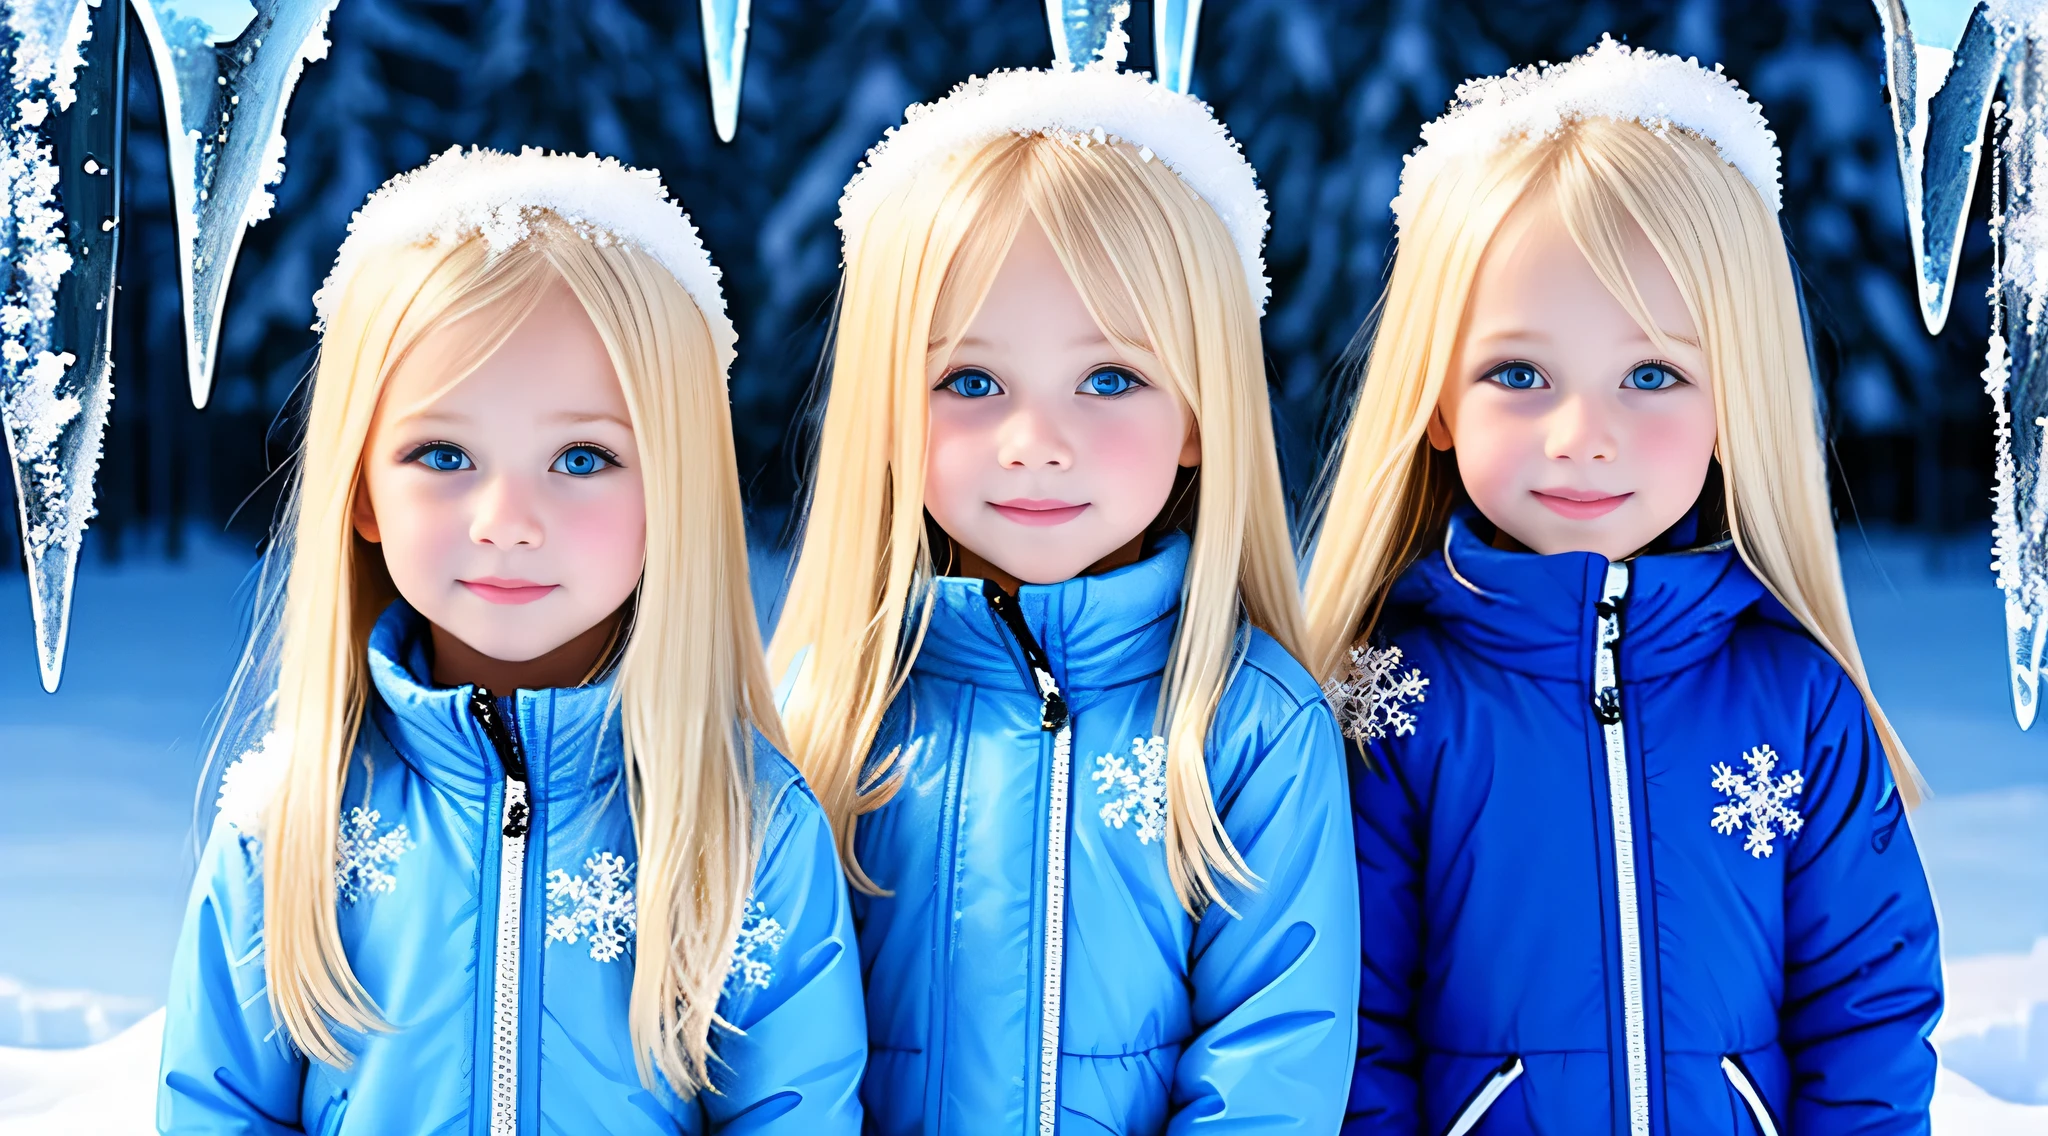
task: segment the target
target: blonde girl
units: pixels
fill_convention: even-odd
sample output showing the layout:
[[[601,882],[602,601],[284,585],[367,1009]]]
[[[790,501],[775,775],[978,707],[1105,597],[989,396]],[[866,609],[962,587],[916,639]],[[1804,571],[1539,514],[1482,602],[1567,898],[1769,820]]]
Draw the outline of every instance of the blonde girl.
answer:
[[[1834,544],[1818,420],[1791,264],[1778,227],[1778,150],[1758,107],[1716,70],[1605,40],[1581,59],[1467,84],[1409,161],[1395,207],[1400,245],[1307,582],[1311,653],[1362,759],[1351,764],[1364,935],[1359,1052],[1346,1133],[1924,1133],[1936,1069],[1927,1038],[1942,1003],[1934,911],[1903,809],[1918,787],[1912,764],[1870,693],[1848,617]]]
[[[279,535],[286,574],[277,608],[254,635],[239,685],[273,691],[269,740],[230,770],[178,949],[166,1025],[158,1119],[163,1132],[856,1132],[863,1029],[848,910],[822,810],[784,759],[754,624],[724,385],[734,339],[709,257],[656,176],[595,158],[453,150],[382,188],[357,215],[318,303],[324,332],[293,496]]]
[[[855,897],[870,1019],[867,1115],[879,1133],[1161,1132],[1221,1121],[1334,1128],[1350,1061],[1357,928],[1339,738],[1317,688],[1295,658],[1301,631],[1259,343],[1265,203],[1233,141],[1200,103],[1099,65],[1082,71],[996,73],[918,108],[875,150],[841,202],[847,264],[808,518],[770,661],[796,674],[785,708],[793,752],[832,817]]]

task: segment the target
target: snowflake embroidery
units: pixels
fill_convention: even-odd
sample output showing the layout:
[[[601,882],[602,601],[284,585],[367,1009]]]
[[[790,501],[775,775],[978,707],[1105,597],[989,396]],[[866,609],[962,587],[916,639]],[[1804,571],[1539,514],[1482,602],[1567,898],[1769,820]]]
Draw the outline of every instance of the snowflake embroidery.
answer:
[[[1165,775],[1167,748],[1164,738],[1155,735],[1150,738],[1133,738],[1130,755],[1136,762],[1135,768],[1119,756],[1108,754],[1095,758],[1097,769],[1090,775],[1097,784],[1097,794],[1117,793],[1121,794],[1101,807],[1100,816],[1105,823],[1120,830],[1135,817],[1137,839],[1144,845],[1163,838],[1167,813],[1167,789]]]
[[[1744,848],[1755,858],[1769,857],[1774,850],[1773,842],[1778,836],[1793,837],[1803,828],[1803,818],[1790,801],[1804,790],[1803,773],[1797,770],[1773,777],[1779,757],[1771,746],[1760,744],[1743,755],[1748,771],[1739,773],[1725,763],[1714,763],[1712,787],[1731,799],[1716,805],[1711,823],[1715,831],[1729,835],[1747,826]]]
[[[396,881],[390,870],[401,854],[414,846],[406,826],[401,822],[379,836],[376,831],[382,815],[376,810],[353,807],[339,829],[335,859],[335,879],[339,903],[351,906],[372,895],[388,894],[394,890]]]
[[[772,960],[786,938],[786,930],[777,920],[767,914],[765,905],[750,900],[743,914],[725,984],[727,991],[750,989],[764,990],[768,988],[773,972]]]
[[[590,958],[597,962],[610,962],[621,956],[637,931],[637,910],[633,879],[634,868],[623,857],[600,850],[584,860],[584,874],[572,875],[561,869],[550,870],[546,881],[547,915],[545,931],[547,941],[575,944],[588,937]]]
[[[1413,735],[1418,721],[1411,707],[1426,700],[1426,688],[1430,681],[1417,667],[1402,668],[1403,653],[1400,647],[1355,647],[1350,653],[1351,665],[1348,677],[1330,684],[1324,693],[1344,734],[1362,744],[1392,736]]]

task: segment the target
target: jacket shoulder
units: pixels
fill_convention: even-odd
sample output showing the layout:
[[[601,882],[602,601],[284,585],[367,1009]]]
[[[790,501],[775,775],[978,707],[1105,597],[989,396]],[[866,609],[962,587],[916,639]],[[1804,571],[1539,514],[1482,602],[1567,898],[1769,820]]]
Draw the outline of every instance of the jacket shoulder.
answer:
[[[751,737],[752,790],[755,821],[761,828],[765,847],[772,848],[792,831],[809,823],[825,823],[822,806],[795,765],[757,730]]]
[[[1228,707],[1233,699],[1257,699],[1274,710],[1289,714],[1308,704],[1322,701],[1323,691],[1305,666],[1266,632],[1255,627],[1250,629],[1238,672],[1230,681],[1223,706]]]

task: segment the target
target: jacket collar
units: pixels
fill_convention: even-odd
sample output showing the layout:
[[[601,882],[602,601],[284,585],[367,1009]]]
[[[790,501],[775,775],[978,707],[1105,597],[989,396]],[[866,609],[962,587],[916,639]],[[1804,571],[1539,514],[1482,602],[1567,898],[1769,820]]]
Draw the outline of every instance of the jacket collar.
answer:
[[[1565,553],[1547,556],[1497,549],[1485,538],[1491,527],[1469,506],[1452,516],[1442,546],[1405,571],[1390,595],[1391,607],[1408,609],[1440,627],[1458,643],[1506,669],[1538,677],[1580,677],[1591,674],[1594,629],[1608,561],[1596,553]],[[1652,677],[1683,669],[1722,649],[1745,612],[1788,624],[1791,618],[1752,573],[1728,541],[1693,548],[1650,552],[1632,558],[1630,589],[1623,608],[1622,680]]]
[[[1165,670],[1176,629],[1190,540],[1175,532],[1160,539],[1150,554],[1134,564],[1102,574],[1076,577],[1057,584],[1022,586],[1017,595],[1018,609],[1045,652],[1062,692],[1105,688],[1146,678]],[[940,576],[930,583],[931,616],[913,669],[988,687],[1037,693],[1015,639],[984,596],[982,579]]]
[[[428,622],[401,599],[387,609],[371,632],[368,653],[370,675],[377,697],[371,700],[370,719],[398,753],[424,777],[450,791],[480,800],[502,773],[494,748],[469,707],[475,686],[441,687],[431,684]],[[540,800],[560,800],[610,790],[623,768],[621,736],[612,702],[613,684],[609,678],[580,687],[521,691],[497,698],[500,711],[516,726],[529,768],[529,794]]]

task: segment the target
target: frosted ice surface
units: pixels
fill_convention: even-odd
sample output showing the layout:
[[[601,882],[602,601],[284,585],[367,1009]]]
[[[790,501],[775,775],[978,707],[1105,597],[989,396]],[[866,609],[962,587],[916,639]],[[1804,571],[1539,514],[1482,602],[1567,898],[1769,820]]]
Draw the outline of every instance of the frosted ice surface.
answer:
[[[1157,80],[1160,84],[1183,94],[1188,92],[1196,52],[1197,34],[1202,0],[1154,0],[1154,33]]]
[[[269,215],[273,202],[266,187],[283,177],[282,125],[290,95],[305,64],[326,56],[326,24],[336,0],[136,0],[134,0],[132,1],[155,61],[165,112],[183,291],[189,385],[195,406],[207,401],[219,332],[218,318],[245,229]]]
[[[735,134],[743,75],[750,6],[750,0],[700,0],[707,70],[715,127],[721,141],[730,142]]]
[[[54,690],[61,675],[73,579],[83,529],[93,513],[93,487],[111,394],[109,354],[119,198],[120,68],[125,12],[120,4],[90,0],[24,0],[5,7],[4,31],[13,53],[0,110],[0,345],[0,426],[14,479],[41,679],[46,690]]]
[[[1052,38],[1056,68],[1071,69],[1098,63],[1112,69],[1123,62],[1127,56],[1128,34],[1122,25],[1131,10],[1128,0],[1044,0]]]

